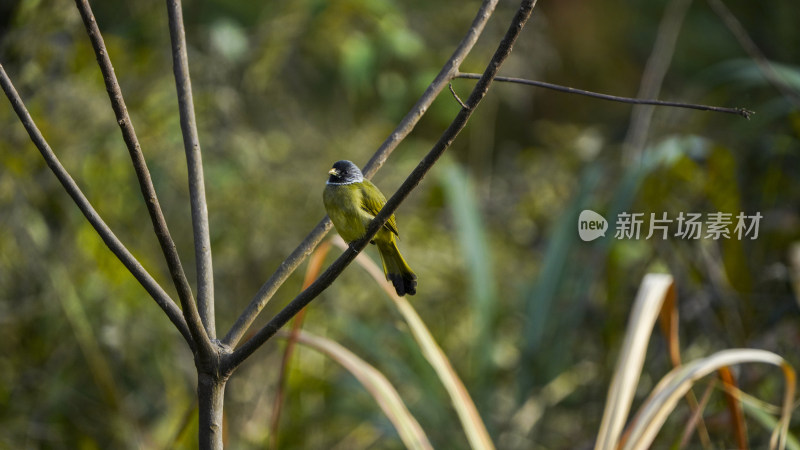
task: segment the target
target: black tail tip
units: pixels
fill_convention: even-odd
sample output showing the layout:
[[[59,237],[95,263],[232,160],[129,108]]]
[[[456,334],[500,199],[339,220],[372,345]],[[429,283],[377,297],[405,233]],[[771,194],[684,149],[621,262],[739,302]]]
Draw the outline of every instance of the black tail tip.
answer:
[[[414,273],[405,275],[397,273],[392,273],[387,275],[387,277],[392,283],[398,296],[411,295],[416,295],[417,278]]]

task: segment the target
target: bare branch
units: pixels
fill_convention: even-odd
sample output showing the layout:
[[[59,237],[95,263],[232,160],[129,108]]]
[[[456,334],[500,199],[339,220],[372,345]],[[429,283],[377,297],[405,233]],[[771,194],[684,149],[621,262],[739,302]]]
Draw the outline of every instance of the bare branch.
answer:
[[[192,291],[182,267],[180,259],[164,218],[145,160],[129,115],[105,45],[88,0],[74,0],[79,10],[96,55],[97,61],[102,73],[111,104],[130,155],[153,226],[155,233],[166,259],[171,276],[178,292],[184,317],[198,349],[205,354],[212,352],[211,344],[199,318]]]
[[[432,167],[465,126],[472,113],[488,91],[490,85],[500,67],[510,53],[513,45],[531,14],[537,0],[523,0],[519,9],[512,19],[510,26],[484,73],[461,110],[434,146],[407,178],[368,226],[364,237],[350,244],[349,248],[313,283],[296,297],[249,340],[231,354],[223,358],[223,371],[229,371],[234,369],[272,336],[295,315],[330,285],[367,245],[372,238]]]
[[[467,107],[463,102],[459,96],[458,96],[453,87],[452,82],[448,84],[450,92],[462,108],[466,108]],[[476,77],[475,79],[480,79],[481,75],[479,74],[473,74],[477,76]],[[456,79],[460,76],[456,75]]]
[[[168,17],[173,58],[173,65],[180,115],[180,120],[187,162],[190,200],[191,205],[198,287],[197,300],[200,317],[210,338],[216,339],[216,332],[214,306],[214,292],[212,258],[208,217],[201,151],[195,117],[182,11],[181,0],[167,0]]]
[[[796,107],[800,107],[800,93],[790,85],[783,80],[763,53],[748,34],[746,30],[739,21],[721,0],[707,0],[707,2],[724,23],[729,30],[734,36],[745,51],[755,62],[765,79],[776,88],[779,92],[793,103]]]
[[[7,74],[0,63],[0,83],[13,108],[34,144],[38,149],[49,167],[67,192],[107,246],[151,296],[183,336],[190,346],[194,348],[193,340],[181,311],[169,296],[116,236],[99,215],[55,155],[33,120]]]
[[[457,72],[461,63],[477,41],[494,9],[499,0],[484,0],[475,17],[468,31],[441,70],[416,103],[382,144],[363,169],[364,176],[371,178],[379,170],[391,153],[414,128],[436,98]],[[326,215],[289,256],[282,262],[278,268],[262,286],[222,341],[232,347],[237,344],[258,315],[282,284],[313,251],[331,228],[332,224]]]
[[[484,0],[466,34],[462,39],[454,52],[417,102],[406,115],[391,134],[381,145],[376,152],[362,169],[364,176],[371,179],[386,161],[391,153],[399,144],[414,128],[417,123],[426,112],[435,99],[453,78],[458,71],[461,64],[476,43],[493,12],[498,2],[497,0]]]
[[[589,91],[538,81],[520,78],[497,76],[494,81],[514,83],[539,87],[570,94],[574,94],[611,101],[632,104],[674,107],[733,114],[749,119],[754,112],[743,108],[733,108],[676,102],[656,100],[651,100],[617,96]],[[479,79],[481,75],[472,73],[458,73],[455,78],[472,79]]]

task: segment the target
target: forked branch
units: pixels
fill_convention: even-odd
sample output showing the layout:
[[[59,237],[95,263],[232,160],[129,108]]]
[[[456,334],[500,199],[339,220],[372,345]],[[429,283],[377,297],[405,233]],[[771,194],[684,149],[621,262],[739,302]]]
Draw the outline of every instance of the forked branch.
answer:
[[[197,348],[205,354],[211,354],[211,344],[200,320],[192,292],[184,271],[174,242],[170,234],[157,197],[141,148],[126,107],[124,99],[100,31],[90,6],[88,0],[75,0],[95,52],[98,64],[102,72],[107,92],[124,140],[129,152],[156,235],[168,265],[171,276],[178,292],[183,314]]]

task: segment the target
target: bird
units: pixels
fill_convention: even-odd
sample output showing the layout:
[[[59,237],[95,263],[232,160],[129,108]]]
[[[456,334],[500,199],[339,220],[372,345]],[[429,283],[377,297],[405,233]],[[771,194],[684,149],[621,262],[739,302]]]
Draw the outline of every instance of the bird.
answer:
[[[349,244],[365,236],[367,226],[383,207],[386,202],[384,195],[371,181],[365,179],[360,169],[349,160],[341,160],[334,163],[328,172],[329,176],[323,194],[323,201],[326,211],[339,235]],[[399,235],[394,213],[370,241],[377,246],[382,262],[385,278],[392,283],[398,296],[411,295],[416,294],[417,276],[405,260],[398,249],[396,239]]]

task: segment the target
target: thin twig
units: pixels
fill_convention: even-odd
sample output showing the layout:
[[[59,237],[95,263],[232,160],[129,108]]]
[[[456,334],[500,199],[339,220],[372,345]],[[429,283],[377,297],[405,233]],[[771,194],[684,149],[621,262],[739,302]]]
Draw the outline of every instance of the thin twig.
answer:
[[[667,5],[659,26],[653,49],[645,66],[637,97],[642,98],[654,98],[658,97],[665,77],[670,65],[682,24],[692,0],[671,0]],[[647,138],[655,107],[648,105],[636,106],[632,109],[630,122],[623,146],[623,161],[630,161],[642,154]]]
[[[414,128],[438,95],[457,72],[461,63],[477,41],[496,5],[499,0],[484,0],[466,34],[441,70],[416,103],[382,144],[364,167],[362,171],[367,178],[371,178],[381,167],[391,153]],[[283,283],[310,254],[333,226],[326,215],[281,264],[262,286],[222,341],[232,347],[236,345],[264,307]]]
[[[364,237],[350,244],[349,248],[313,283],[296,297],[249,340],[231,354],[224,357],[223,369],[228,372],[234,369],[272,336],[295,315],[330,285],[367,245],[371,239],[428,172],[465,126],[476,107],[486,94],[492,81],[500,67],[511,51],[513,45],[531,14],[537,0],[523,0],[520,7],[514,16],[508,30],[487,67],[482,78],[478,81],[466,103],[466,107],[461,109],[456,117],[434,146],[407,178],[368,226]]]
[[[463,102],[455,91],[451,81],[451,83],[448,84],[450,92],[463,109],[467,107]],[[478,76],[477,77],[476,79],[480,79],[480,74],[474,74]],[[456,78],[458,78],[458,74],[457,73]]]
[[[174,242],[171,237],[164,217],[137,137],[130,118],[105,45],[88,0],[75,0],[96,55],[97,61],[103,75],[106,88],[126,145],[128,149],[153,226],[155,233],[166,259],[171,276],[178,292],[184,317],[198,349],[209,355],[211,351],[211,344],[200,321],[193,295],[184,271]]]
[[[189,190],[193,228],[198,289],[197,296],[197,305],[201,319],[208,335],[212,339],[216,338],[213,273],[208,216],[201,151],[195,117],[182,11],[181,0],[168,0],[167,4],[169,25],[173,58],[173,67],[180,114],[180,120],[187,162]]]
[[[776,71],[768,59],[748,34],[746,30],[739,21],[721,0],[707,0],[707,2],[714,11],[717,14],[745,51],[755,62],[758,68],[767,81],[775,87],[780,93],[791,101],[796,107],[800,107],[800,93],[790,85],[786,83]]]
[[[121,242],[96,211],[75,182],[60,162],[37,127],[4,69],[0,63],[0,83],[13,108],[29,135],[32,141],[42,155],[45,161],[56,177],[107,246],[151,296],[179,331],[190,346],[194,348],[192,337],[180,309],[163,289]]]
[[[538,81],[520,78],[497,76],[494,81],[515,83],[539,87],[561,92],[586,96],[599,99],[631,104],[675,107],[733,114],[749,119],[754,112],[743,108],[731,108],[687,103],[656,100],[640,99],[627,97],[623,97],[589,91]],[[458,73],[455,78],[472,79],[478,79],[481,74],[467,73]]]

